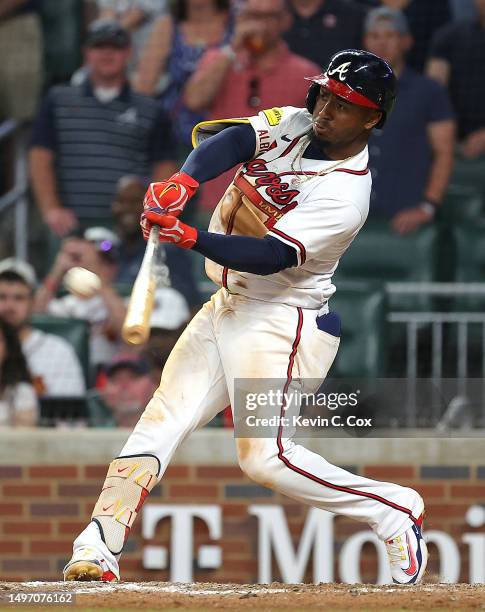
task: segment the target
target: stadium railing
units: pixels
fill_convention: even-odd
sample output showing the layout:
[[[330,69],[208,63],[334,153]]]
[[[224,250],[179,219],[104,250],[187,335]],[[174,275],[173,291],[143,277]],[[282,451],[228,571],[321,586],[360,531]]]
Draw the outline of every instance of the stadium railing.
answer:
[[[478,426],[485,424],[485,311],[469,311],[460,307],[460,301],[471,298],[485,302],[485,283],[387,283],[386,293],[395,297],[429,296],[443,306],[442,310],[424,311],[388,312],[387,319],[390,326],[405,326],[405,375],[409,383],[408,396],[407,424],[414,427],[418,420],[416,396],[419,379],[426,378],[432,380],[434,397],[430,399],[436,409],[434,415],[443,427],[447,425],[463,426],[467,425]],[[444,408],[444,397],[449,395],[450,388],[455,390],[452,400],[446,402],[446,409],[439,414],[437,410]],[[426,340],[420,343],[420,337]]]
[[[28,199],[27,201],[28,177],[26,147],[25,137],[21,130],[20,124],[14,120],[10,119],[0,124],[0,143],[12,137],[14,138],[14,184],[12,188],[0,197],[0,214],[13,206],[14,210],[14,249],[15,257],[22,260],[27,260],[28,231],[26,231],[27,223]]]

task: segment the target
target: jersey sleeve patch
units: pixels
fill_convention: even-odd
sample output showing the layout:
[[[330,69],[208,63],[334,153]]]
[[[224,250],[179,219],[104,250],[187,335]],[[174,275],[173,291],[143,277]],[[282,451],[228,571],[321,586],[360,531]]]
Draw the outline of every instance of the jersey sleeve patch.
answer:
[[[280,123],[283,115],[283,109],[276,107],[262,111],[265,116],[269,126],[274,127]]]

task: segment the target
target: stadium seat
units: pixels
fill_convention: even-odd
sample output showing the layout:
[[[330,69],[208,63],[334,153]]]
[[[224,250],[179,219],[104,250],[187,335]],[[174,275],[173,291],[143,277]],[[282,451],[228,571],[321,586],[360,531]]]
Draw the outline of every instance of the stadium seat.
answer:
[[[439,210],[439,222],[446,225],[452,225],[476,219],[483,215],[483,199],[480,190],[474,186],[470,185],[450,184],[444,197],[442,205]]]
[[[386,320],[386,300],[384,291],[381,285],[362,282],[341,282],[329,303],[330,310],[337,312],[340,316],[342,324],[341,343],[336,359],[330,371],[330,377],[357,377],[376,378],[385,374],[386,352],[385,328]]]
[[[485,200],[485,174],[483,170],[485,157],[483,155],[475,159],[466,160],[457,155],[455,158],[455,163],[451,181],[452,185],[460,186],[467,189],[474,188],[481,196],[482,200]]]
[[[455,226],[451,230],[455,247],[455,254],[452,280],[457,283],[476,283],[483,284],[485,280],[485,217],[474,221]],[[467,369],[469,378],[482,377],[483,343],[483,323],[467,323],[466,331],[467,353]],[[442,300],[444,304],[442,310],[448,312],[465,313],[469,312],[482,314],[485,310],[485,295],[462,295],[458,294]],[[452,378],[456,377],[459,341],[459,333],[457,324],[449,324],[445,329],[445,353],[443,358],[448,376]]]
[[[89,382],[89,327],[86,321],[78,319],[58,317],[46,314],[34,314],[32,317],[32,326],[42,331],[60,336],[69,342],[73,347],[80,361],[86,381]]]
[[[349,249],[344,255],[334,276],[337,287],[342,280],[378,282],[430,282],[436,279],[439,231],[435,225],[428,225],[407,236],[399,236],[390,229],[388,221],[371,220],[367,222]],[[431,300],[426,296],[391,296],[389,306],[392,311],[415,310],[431,310]]]
[[[88,426],[93,427],[112,428],[116,426],[110,410],[103,400],[103,399],[98,390],[92,389],[87,392],[86,397],[88,420]]]
[[[485,280],[485,218],[474,222],[456,226],[453,230],[454,239],[456,246],[456,250],[454,276],[454,281],[458,283],[483,283]],[[457,296],[453,306],[455,309],[466,310],[483,311],[485,304],[485,297],[461,296]]]

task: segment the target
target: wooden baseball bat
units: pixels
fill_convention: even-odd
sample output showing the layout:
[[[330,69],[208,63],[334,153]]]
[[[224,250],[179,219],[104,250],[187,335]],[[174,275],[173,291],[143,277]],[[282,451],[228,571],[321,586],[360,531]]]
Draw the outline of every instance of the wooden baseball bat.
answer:
[[[157,256],[160,248],[159,235],[159,226],[155,225],[151,229],[147,243],[145,253],[137,276],[134,283],[126,315],[122,329],[122,337],[128,344],[139,345],[145,343],[149,337],[150,331],[150,320],[153,308],[155,291],[157,284]]]

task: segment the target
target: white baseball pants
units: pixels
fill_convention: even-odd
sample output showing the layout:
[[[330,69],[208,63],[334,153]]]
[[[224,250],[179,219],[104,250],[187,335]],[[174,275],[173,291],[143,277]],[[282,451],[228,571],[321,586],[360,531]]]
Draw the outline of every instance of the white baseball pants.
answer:
[[[190,433],[204,425],[233,401],[234,378],[325,379],[338,350],[339,339],[316,328],[317,311],[260,301],[229,293],[222,288],[205,304],[180,337],[163,370],[160,385],[119,456],[146,454],[155,455],[161,463],[160,478],[177,447]],[[238,438],[236,444],[240,467],[250,478],[303,503],[368,523],[382,540],[391,539],[411,526],[423,511],[423,500],[414,490],[391,483],[381,482],[355,475],[331,464],[322,457],[285,438]],[[359,444],[358,438],[351,443]]]

